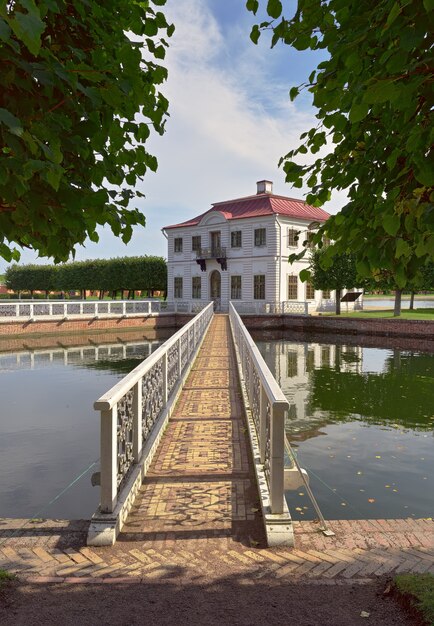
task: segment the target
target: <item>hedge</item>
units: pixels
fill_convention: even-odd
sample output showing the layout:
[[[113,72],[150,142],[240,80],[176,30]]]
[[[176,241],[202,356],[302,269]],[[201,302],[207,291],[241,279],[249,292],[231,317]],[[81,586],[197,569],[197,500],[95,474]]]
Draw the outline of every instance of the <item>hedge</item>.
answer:
[[[134,291],[138,290],[155,291],[153,290],[165,291],[167,287],[167,263],[162,257],[144,256],[142,257],[123,257],[111,259],[100,259],[56,265],[12,265],[7,268],[5,275],[5,283],[8,288],[18,292],[23,291],[45,291],[48,296],[48,291],[63,291],[90,290],[103,292],[108,291],[116,292],[120,290]]]

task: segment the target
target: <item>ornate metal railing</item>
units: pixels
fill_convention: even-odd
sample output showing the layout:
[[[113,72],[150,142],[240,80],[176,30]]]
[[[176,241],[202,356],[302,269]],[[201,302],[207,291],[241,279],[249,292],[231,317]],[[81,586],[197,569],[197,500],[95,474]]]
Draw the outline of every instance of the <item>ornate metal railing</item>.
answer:
[[[285,415],[289,408],[289,404],[278,384],[274,378],[231,301],[229,305],[229,314],[233,337],[237,349],[242,379],[243,379],[259,446],[260,461],[263,465],[269,489],[271,514],[283,514],[284,506]]]
[[[213,316],[213,306],[211,302],[203,310],[162,345],[150,356],[94,403],[94,409],[101,411],[101,471],[100,475],[101,495],[101,513],[112,513],[125,486],[133,466],[141,462],[146,451],[145,447],[151,436],[162,427],[162,419],[173,402],[185,375]]]
[[[289,315],[293,314],[304,315],[308,315],[308,302],[304,301],[290,301],[276,302],[254,301],[253,302],[239,301],[234,300],[232,303],[239,314],[276,315]]]
[[[226,258],[226,247],[217,247],[199,248],[196,252],[196,259],[209,259]]]
[[[0,303],[0,320],[11,320],[15,319],[26,321],[44,320],[53,318],[60,319],[72,319],[84,317],[99,318],[118,316],[128,317],[133,316],[149,315],[157,313],[197,313],[208,304],[204,302],[191,302],[175,301],[171,302],[155,300],[89,301],[84,300],[78,301],[68,301],[64,300],[56,301],[48,300],[30,302],[21,301]]]

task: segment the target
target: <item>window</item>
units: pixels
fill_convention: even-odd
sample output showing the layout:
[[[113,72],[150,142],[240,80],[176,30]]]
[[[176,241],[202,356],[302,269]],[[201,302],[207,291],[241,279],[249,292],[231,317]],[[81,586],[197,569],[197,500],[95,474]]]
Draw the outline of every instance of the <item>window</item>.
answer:
[[[200,250],[201,246],[201,236],[192,236],[192,251],[196,251]]]
[[[315,299],[315,291],[311,283],[307,282],[309,283],[306,283],[306,300],[311,300]]]
[[[196,276],[192,277],[192,299],[201,299],[201,277],[199,276]]]
[[[315,247],[313,240],[312,242],[315,233],[311,232],[308,232],[304,243],[305,247],[311,249]]]
[[[242,298],[242,290],[241,292],[242,287],[241,286],[242,282],[241,276],[231,276],[231,299],[234,300],[241,300]]]
[[[288,229],[288,247],[297,247],[298,245],[298,231],[297,231],[293,229]]]
[[[323,346],[321,349],[321,366],[324,367],[330,366],[330,346]]]
[[[177,253],[182,252],[183,250],[183,239],[179,237],[178,237],[174,239],[174,252]]]
[[[297,276],[288,276],[288,300],[297,300],[298,296],[298,280]]]
[[[232,231],[231,234],[231,247],[234,248],[241,248],[242,244],[242,231]]]
[[[331,290],[329,289],[325,289],[322,291],[322,295],[323,299],[330,299],[331,295]]]
[[[315,354],[314,349],[310,348],[307,351],[305,368],[307,373],[308,373],[312,372],[315,368]]]
[[[257,247],[265,246],[266,244],[266,229],[264,228],[254,229],[254,245]]]
[[[290,378],[298,375],[298,356],[297,351],[293,350],[289,350],[287,354],[287,377]]]
[[[265,300],[265,275],[255,275],[254,278],[254,299],[257,300]]]
[[[174,298],[181,299],[182,299],[183,295],[183,278],[181,277],[175,277],[174,280]]]

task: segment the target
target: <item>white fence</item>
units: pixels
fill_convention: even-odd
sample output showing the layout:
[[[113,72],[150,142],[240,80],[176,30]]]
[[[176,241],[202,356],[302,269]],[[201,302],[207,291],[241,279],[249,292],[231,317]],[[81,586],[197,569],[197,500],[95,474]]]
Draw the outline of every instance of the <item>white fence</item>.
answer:
[[[230,302],[229,309],[229,314],[234,340],[237,348],[241,371],[256,432],[259,448],[260,461],[263,465],[268,485],[270,497],[270,508],[272,514],[284,514],[284,474],[285,452],[285,417],[289,404],[278,384],[274,378],[234,306]]]
[[[48,300],[44,301],[34,301],[0,302],[0,321],[8,321],[15,320],[26,321],[45,320],[53,318],[57,319],[96,318],[119,316],[127,317],[148,315],[162,313],[197,313],[207,306],[207,303],[199,302],[195,303],[179,301],[171,302],[153,300],[85,301],[87,300],[73,301],[61,300],[57,301]]]
[[[105,513],[113,513],[119,499],[129,499],[128,479],[135,465],[141,463],[148,452],[146,447],[151,438],[155,438],[155,431],[162,430],[165,418],[171,408],[213,315],[213,307],[211,303],[162,345],[149,357],[95,402],[94,409],[101,411],[101,471],[100,475],[101,495],[100,512]]]
[[[258,315],[288,315],[292,314],[303,315],[308,315],[308,302],[304,301],[263,302],[259,301],[249,302],[239,301],[230,301],[236,310],[241,315],[255,314]]]

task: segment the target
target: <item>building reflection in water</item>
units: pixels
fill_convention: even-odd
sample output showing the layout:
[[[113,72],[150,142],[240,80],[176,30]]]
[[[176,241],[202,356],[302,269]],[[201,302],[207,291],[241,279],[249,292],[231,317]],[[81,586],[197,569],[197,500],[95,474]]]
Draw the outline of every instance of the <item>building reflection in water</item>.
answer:
[[[318,435],[318,427],[329,422],[329,415],[325,416],[323,411],[314,408],[311,404],[311,388],[310,377],[313,370],[329,368],[341,372],[359,374],[363,372],[363,348],[358,346],[350,346],[330,344],[326,345],[317,343],[277,341],[258,341],[258,346],[267,364],[289,401],[290,405],[287,422],[287,432],[293,435],[301,433],[297,436],[291,436],[291,440],[299,440]]]

